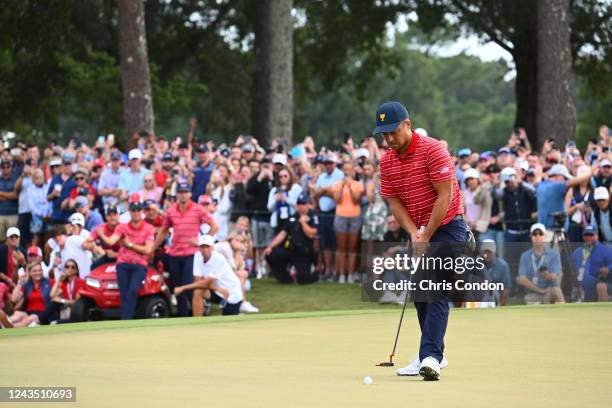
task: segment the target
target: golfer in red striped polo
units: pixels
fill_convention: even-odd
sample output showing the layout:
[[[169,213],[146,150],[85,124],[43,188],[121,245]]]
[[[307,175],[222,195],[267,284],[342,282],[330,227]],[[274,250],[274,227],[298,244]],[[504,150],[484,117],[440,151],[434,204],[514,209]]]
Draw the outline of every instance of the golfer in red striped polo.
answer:
[[[431,243],[465,243],[467,239],[467,227],[463,220],[463,211],[459,188],[451,158],[447,150],[438,140],[416,133],[412,128],[407,109],[399,102],[392,101],[381,104],[376,113],[376,127],[373,134],[382,134],[389,148],[380,161],[381,185],[381,194],[387,201],[393,214],[402,227],[410,234],[412,244],[417,252],[425,252]],[[444,337],[448,322],[449,308],[448,300],[445,295],[427,300],[414,298],[421,332],[419,355],[407,366],[398,370],[398,375],[422,375],[425,380],[439,380],[440,370],[448,364],[444,356]],[[439,281],[438,271],[427,271],[424,279]],[[450,248],[453,244],[441,244]]]

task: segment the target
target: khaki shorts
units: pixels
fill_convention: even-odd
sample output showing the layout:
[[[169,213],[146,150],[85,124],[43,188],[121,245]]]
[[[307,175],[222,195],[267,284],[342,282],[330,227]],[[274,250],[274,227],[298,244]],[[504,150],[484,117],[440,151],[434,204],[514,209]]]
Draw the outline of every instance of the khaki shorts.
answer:
[[[6,232],[8,228],[12,227],[16,227],[18,223],[18,215],[0,215],[0,241],[5,241],[7,237],[6,236]]]

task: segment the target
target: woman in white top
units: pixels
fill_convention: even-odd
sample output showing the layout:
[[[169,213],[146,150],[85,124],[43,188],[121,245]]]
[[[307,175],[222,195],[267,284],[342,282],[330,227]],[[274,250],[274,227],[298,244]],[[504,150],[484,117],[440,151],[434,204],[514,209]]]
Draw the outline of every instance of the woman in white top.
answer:
[[[289,219],[296,211],[297,198],[301,194],[303,190],[300,184],[296,182],[295,178],[292,172],[287,166],[283,166],[279,172],[275,187],[272,188],[269,193],[267,209],[272,213],[270,223],[277,233],[282,230]]]
[[[216,233],[216,238],[219,240],[225,240],[229,233],[229,224],[232,206],[230,198],[230,193],[232,186],[230,182],[230,169],[228,165],[224,163],[222,163],[217,166],[217,171],[212,174],[210,182],[207,189],[212,198],[217,200],[217,205],[216,210],[213,216],[219,227],[218,231]]]

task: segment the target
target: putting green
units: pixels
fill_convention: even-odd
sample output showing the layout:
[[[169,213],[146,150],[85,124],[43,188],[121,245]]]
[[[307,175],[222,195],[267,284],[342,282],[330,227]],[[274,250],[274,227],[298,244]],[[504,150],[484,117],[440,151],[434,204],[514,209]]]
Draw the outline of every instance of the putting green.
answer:
[[[64,404],[73,407],[145,406],[158,407],[194,406],[231,407],[382,407],[412,406],[493,407],[583,407],[609,406],[612,399],[612,305],[584,305],[513,307],[484,310],[453,310],[446,339],[449,365],[443,372],[441,382],[424,382],[418,377],[396,377],[394,368],[381,368],[374,365],[388,358],[399,315],[399,311],[370,311],[250,316],[234,318],[170,319],[157,321],[101,322],[0,332],[2,355],[0,386],[77,386],[77,403]],[[416,351],[419,337],[414,310],[408,310],[400,339],[398,364],[406,364]],[[373,386],[361,385],[365,375],[373,376]]]

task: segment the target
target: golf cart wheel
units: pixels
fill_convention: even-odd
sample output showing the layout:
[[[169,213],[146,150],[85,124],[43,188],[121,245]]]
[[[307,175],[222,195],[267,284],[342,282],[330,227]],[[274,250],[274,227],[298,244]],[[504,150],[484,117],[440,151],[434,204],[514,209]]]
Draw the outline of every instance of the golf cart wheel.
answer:
[[[137,317],[145,319],[158,318],[165,318],[170,316],[170,308],[167,301],[163,298],[159,296],[151,296],[149,297],[142,298],[139,302],[137,310]]]
[[[77,299],[70,309],[70,322],[85,322],[90,320],[90,311],[93,305],[92,300],[85,298]]]

